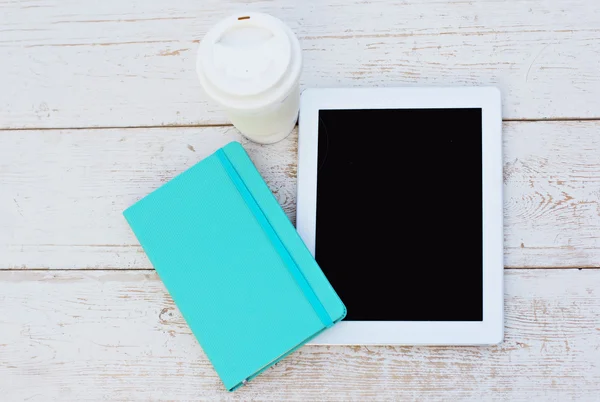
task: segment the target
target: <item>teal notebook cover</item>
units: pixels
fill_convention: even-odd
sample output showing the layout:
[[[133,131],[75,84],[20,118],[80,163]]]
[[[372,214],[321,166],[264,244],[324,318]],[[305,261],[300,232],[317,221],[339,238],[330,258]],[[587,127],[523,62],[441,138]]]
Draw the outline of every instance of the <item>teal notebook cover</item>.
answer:
[[[231,391],[248,381],[345,316],[346,309],[240,144],[232,142],[173,179],[124,211],[124,215],[166,287],[227,389]]]

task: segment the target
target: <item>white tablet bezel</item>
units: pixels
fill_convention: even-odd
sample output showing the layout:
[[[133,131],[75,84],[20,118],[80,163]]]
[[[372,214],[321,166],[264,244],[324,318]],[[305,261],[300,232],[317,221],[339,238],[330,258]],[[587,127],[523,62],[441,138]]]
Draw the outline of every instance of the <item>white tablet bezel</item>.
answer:
[[[359,88],[307,89],[302,94],[299,121],[297,209],[297,230],[313,255],[315,247],[318,140],[318,112],[324,109],[385,109],[482,108],[483,228],[483,321],[473,322],[448,321],[440,322],[423,321],[411,322],[389,321],[343,321],[310,342],[314,344],[385,344],[428,345],[483,345],[500,343],[503,339],[503,201],[501,119],[501,98],[499,90],[493,87],[425,88]],[[388,132],[365,135],[364,141],[380,141],[385,144]],[[431,247],[434,252],[435,242],[432,238]],[[398,127],[403,125],[399,120]]]

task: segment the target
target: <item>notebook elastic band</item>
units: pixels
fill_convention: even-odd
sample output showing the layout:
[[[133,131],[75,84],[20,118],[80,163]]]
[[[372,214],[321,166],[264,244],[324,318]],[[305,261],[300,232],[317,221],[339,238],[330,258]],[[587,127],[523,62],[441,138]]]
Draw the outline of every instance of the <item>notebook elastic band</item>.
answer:
[[[277,234],[264,213],[224,151],[221,149],[216,153],[224,168],[242,197],[249,207],[265,233],[276,249],[281,258],[315,312],[325,327],[329,327],[333,325],[332,319],[308,282],[306,278],[289,252]]]

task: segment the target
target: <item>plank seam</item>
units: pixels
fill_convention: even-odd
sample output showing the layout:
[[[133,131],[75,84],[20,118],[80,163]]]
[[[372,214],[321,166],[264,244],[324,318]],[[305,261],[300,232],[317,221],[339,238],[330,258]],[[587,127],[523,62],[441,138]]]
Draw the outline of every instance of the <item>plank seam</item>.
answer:
[[[155,272],[154,268],[72,268],[74,269],[66,268],[60,268],[56,269],[48,268],[0,268],[0,272],[24,272],[28,271],[47,272],[81,272],[104,271],[122,272],[133,271],[140,271]],[[600,266],[567,266],[545,267],[514,267],[513,266],[503,268],[507,271],[518,270],[600,270]]]
[[[0,131],[49,131],[72,130],[99,130],[122,129],[160,129],[195,128],[226,127],[233,127],[233,125],[228,123],[209,123],[205,124],[187,124],[147,125],[125,126],[98,126],[76,127],[29,127],[7,128],[0,128]],[[600,117],[569,117],[567,118],[531,118],[533,119],[524,118],[520,119],[516,118],[509,118],[503,119],[503,122],[568,122],[591,121],[600,121]]]

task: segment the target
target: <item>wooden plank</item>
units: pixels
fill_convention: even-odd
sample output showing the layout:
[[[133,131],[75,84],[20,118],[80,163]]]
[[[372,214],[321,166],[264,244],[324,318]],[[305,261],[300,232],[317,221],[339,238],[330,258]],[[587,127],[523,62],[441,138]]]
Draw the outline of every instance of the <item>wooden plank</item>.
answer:
[[[595,400],[600,390],[600,270],[511,270],[506,272],[506,341],[495,347],[336,347],[316,346],[304,347],[233,395],[226,392],[180,314],[155,274],[141,271],[111,272],[60,271],[52,272],[13,271],[0,273],[0,303],[3,313],[0,319],[0,387],[6,400],[147,400],[154,399],[187,400],[199,398],[297,400],[345,399],[446,400],[518,399],[549,400]]]
[[[231,140],[241,140],[290,218],[295,217],[297,133],[275,145],[261,146],[242,139],[233,127],[208,127],[204,128],[181,128],[37,131],[12,131],[0,135],[0,220],[6,229],[0,231],[0,268],[151,268],[150,264],[121,214],[126,207]],[[510,122],[504,124],[505,234],[505,264],[510,267],[600,267],[600,167],[600,122]]]
[[[600,122],[566,122],[558,124],[547,122],[542,123],[523,122],[504,125],[504,226],[505,264],[510,267],[600,267],[600,148]]]
[[[380,0],[336,0],[301,2],[286,0],[275,2],[259,1],[243,4],[235,0],[180,0],[176,2],[107,0],[97,3],[45,0],[17,1],[1,0],[3,22],[0,38],[0,128],[147,126],[227,123],[222,109],[206,99],[199,87],[195,74],[195,54],[199,40],[214,23],[235,10],[267,12],[284,20],[301,40],[305,60],[301,87],[428,85],[498,85],[504,94],[504,117],[511,119],[579,118],[600,117],[598,72],[600,68],[600,13],[595,0],[525,0],[506,2],[479,0],[464,1]]]
[[[241,140],[284,209],[292,219],[295,212],[297,134],[277,144],[264,147],[243,139],[232,126],[190,129],[145,129],[77,130],[45,132],[33,131],[16,131],[0,135],[0,212],[0,221],[6,221],[8,229],[0,233],[0,267],[25,268],[150,268],[150,264],[122,215],[124,209],[151,191],[232,140]]]

